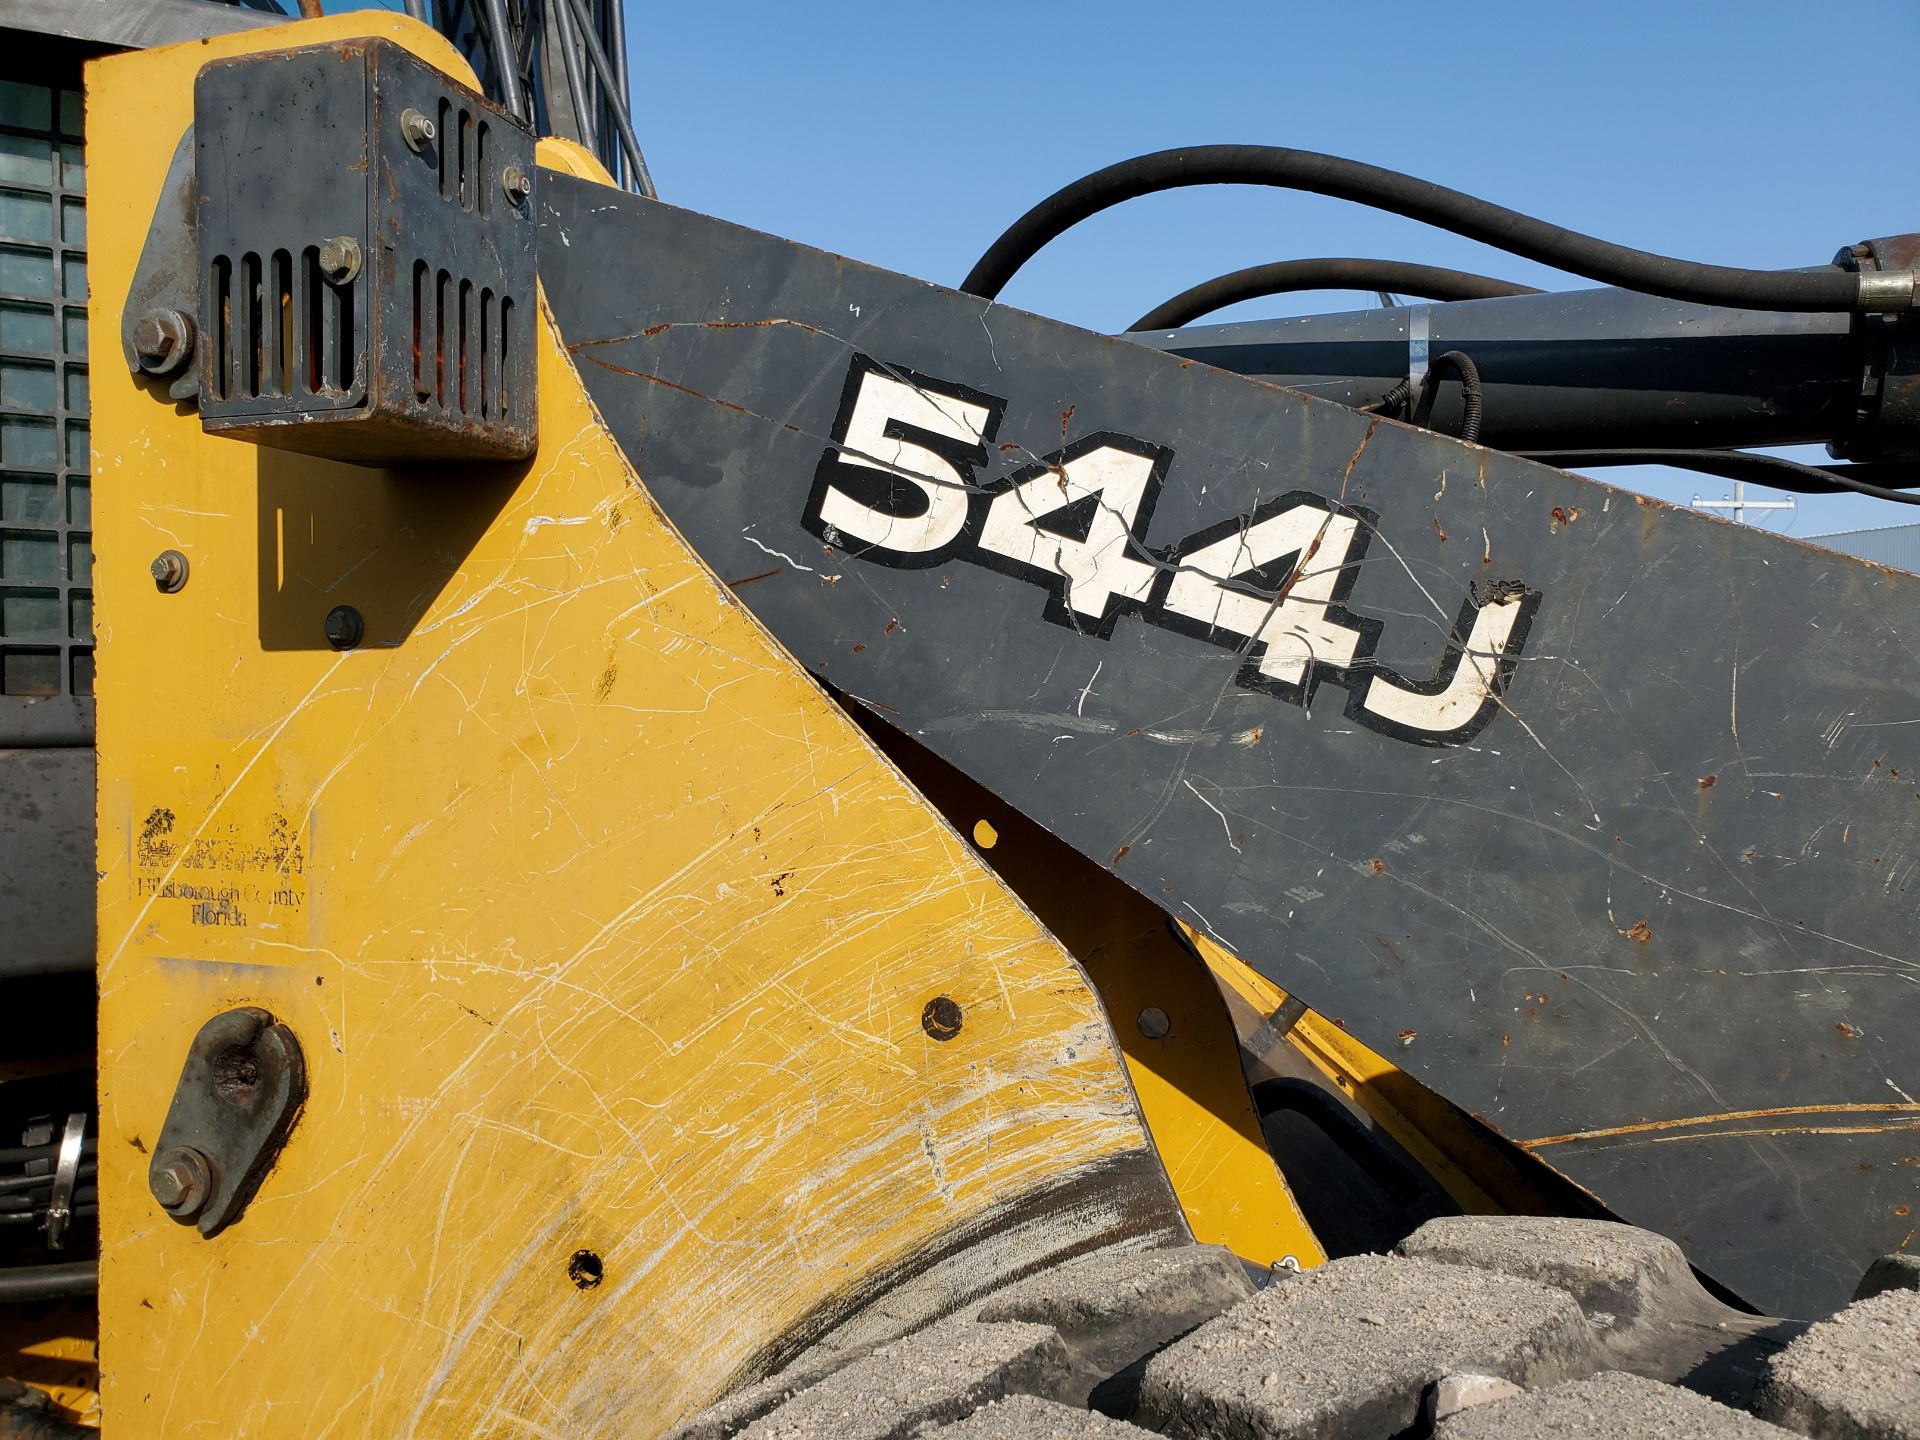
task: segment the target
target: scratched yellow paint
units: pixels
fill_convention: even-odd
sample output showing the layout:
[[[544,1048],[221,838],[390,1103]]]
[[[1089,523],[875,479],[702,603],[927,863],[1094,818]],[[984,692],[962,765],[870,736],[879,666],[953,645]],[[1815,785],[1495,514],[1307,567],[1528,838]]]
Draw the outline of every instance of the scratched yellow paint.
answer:
[[[216,56],[364,33],[391,35],[458,76],[449,47],[396,16],[367,13],[99,62],[89,71],[100,788],[102,1386],[109,1435],[648,1436],[709,1399],[796,1321],[873,1277],[1063,1179],[1152,1158],[1121,1059],[1097,1001],[1070,958],[675,537],[592,412],[551,333],[540,335],[540,455],[529,467],[389,475],[218,440],[115,364],[118,314],[200,64]],[[262,1005],[292,1027],[307,1054],[312,1094],[281,1158],[240,1223],[210,1241],[165,1217],[146,1192],[145,1169],[189,1040],[208,1016],[239,1005]],[[1172,1203],[1149,1225],[1097,1189],[1039,1234],[1005,1231],[1000,1266],[1068,1244],[1139,1243],[1179,1225]],[[363,611],[368,642],[338,655],[321,639],[324,613],[345,602]],[[961,1034],[942,1044],[922,1030],[922,1007],[940,994],[962,1007]],[[146,568],[167,547],[189,557],[188,585],[161,596]],[[567,1264],[583,1248],[602,1258],[603,1282],[578,1289]]]
[[[1243,1070],[1238,1037],[1209,963],[1174,934],[1164,911],[971,778],[897,732],[876,725],[875,734],[924,794],[959,824],[973,816],[972,837],[995,871],[1013,887],[1081,961],[1111,1016],[1152,1138],[1193,1236],[1262,1266],[1316,1267],[1328,1259],[1265,1141]]]

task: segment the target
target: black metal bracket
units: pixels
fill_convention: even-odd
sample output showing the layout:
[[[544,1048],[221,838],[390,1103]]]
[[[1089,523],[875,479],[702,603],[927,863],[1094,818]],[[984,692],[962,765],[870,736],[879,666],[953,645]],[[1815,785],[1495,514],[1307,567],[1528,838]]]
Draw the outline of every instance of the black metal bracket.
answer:
[[[248,1007],[217,1015],[200,1028],[191,1045],[149,1168],[149,1186],[160,1206],[182,1224],[195,1224],[208,1238],[240,1217],[286,1140],[307,1094],[306,1071],[302,1051],[292,1031],[263,1009]]]

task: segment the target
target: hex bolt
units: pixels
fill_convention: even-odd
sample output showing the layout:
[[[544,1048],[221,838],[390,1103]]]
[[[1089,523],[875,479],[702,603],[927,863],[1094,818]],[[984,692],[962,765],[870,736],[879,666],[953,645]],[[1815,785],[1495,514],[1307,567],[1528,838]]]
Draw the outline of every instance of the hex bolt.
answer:
[[[333,649],[343,651],[351,649],[359,644],[364,635],[364,622],[360,613],[353,606],[341,605],[328,612],[324,626],[326,638]]]
[[[178,550],[170,549],[160,553],[150,564],[150,573],[159,591],[168,594],[177,593],[185,586],[189,573],[189,565],[186,557]]]
[[[436,138],[437,131],[434,122],[420,110],[411,107],[403,110],[399,120],[399,128],[405,141],[412,150],[421,151]]]
[[[357,276],[362,266],[363,252],[359,241],[350,235],[337,235],[322,242],[318,249],[318,264],[324,278],[334,285],[347,285]]]
[[[168,375],[183,368],[191,356],[195,340],[195,326],[192,318],[179,309],[160,307],[145,312],[135,324],[132,335],[138,371],[158,376]]]
[[[531,190],[531,181],[526,171],[519,166],[510,164],[504,167],[500,176],[500,182],[503,192],[511,205],[518,206],[527,200]]]
[[[204,1208],[211,1195],[212,1183],[211,1166],[201,1151],[181,1145],[161,1151],[156,1157],[149,1176],[150,1189],[157,1203],[177,1220],[190,1221]]]

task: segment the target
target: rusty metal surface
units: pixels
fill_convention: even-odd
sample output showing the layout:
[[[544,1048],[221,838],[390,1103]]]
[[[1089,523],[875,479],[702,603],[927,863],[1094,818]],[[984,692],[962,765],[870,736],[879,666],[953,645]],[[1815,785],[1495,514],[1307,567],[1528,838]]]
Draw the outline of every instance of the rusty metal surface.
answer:
[[[646,483],[706,559],[804,662],[1437,1089],[1543,1155],[1626,1217],[1676,1237],[1707,1271],[1778,1314],[1815,1313],[1841,1303],[1871,1256],[1911,1243],[1920,1146],[1920,993],[1911,947],[1920,806],[1920,666],[1906,633],[1920,611],[1920,581],[690,214],[548,175],[540,246],[543,282],[582,378]],[[987,546],[992,502],[1022,480],[1062,479],[1090,450],[1150,494],[1101,574],[1132,584],[1119,556],[1153,572],[1084,613],[1067,582]],[[1272,615],[1321,586],[1319,651],[1300,684],[1262,673],[1250,643],[1171,612],[1168,595],[1208,544],[1318,506],[1311,556],[1233,572]],[[982,441],[932,445],[966,491],[964,524],[940,550],[902,553],[949,497],[873,469],[848,437],[868,374],[928,425],[974,424]],[[1383,720],[1365,697],[1400,694],[1403,716],[1463,665],[1506,688],[1441,736]],[[1030,505],[1024,524],[1071,547],[1095,533],[1097,507],[1065,495],[1055,514]],[[1461,623],[1487,611],[1519,616],[1502,655],[1460,656]],[[824,522],[835,492],[894,516],[876,544]],[[896,460],[929,434],[896,416],[861,440]]]
[[[270,445],[365,463],[523,459],[534,449],[534,224],[525,182],[535,171],[533,134],[522,123],[389,41],[374,38],[209,63],[196,78],[193,138],[200,293],[196,355],[201,416],[208,430]],[[411,136],[402,123],[412,113],[427,122]],[[295,146],[308,158],[291,164]]]

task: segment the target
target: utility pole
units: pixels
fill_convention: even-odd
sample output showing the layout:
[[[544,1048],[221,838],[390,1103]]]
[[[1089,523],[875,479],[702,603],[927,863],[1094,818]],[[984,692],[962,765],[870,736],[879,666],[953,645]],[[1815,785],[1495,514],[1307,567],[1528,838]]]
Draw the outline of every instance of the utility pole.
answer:
[[[1735,523],[1745,523],[1745,511],[1750,510],[1782,510],[1791,511],[1796,508],[1796,501],[1790,498],[1775,500],[1747,500],[1744,481],[1736,480],[1734,484],[1734,496],[1730,499],[1704,499],[1696,494],[1691,501],[1694,508],[1728,510]]]

